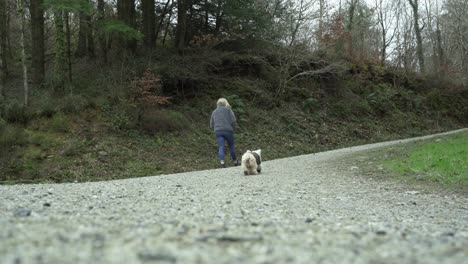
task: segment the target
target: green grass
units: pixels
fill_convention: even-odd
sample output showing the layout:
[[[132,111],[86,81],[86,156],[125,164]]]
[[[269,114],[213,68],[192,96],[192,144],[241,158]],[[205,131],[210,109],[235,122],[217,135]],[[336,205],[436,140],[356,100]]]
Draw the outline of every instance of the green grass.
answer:
[[[437,182],[445,185],[454,186],[458,186],[464,188],[468,188],[468,133],[464,132],[453,136],[439,138],[428,141],[419,142],[415,144],[408,149],[403,151],[397,156],[388,161],[384,161],[384,166],[406,178],[421,181],[426,181]]]

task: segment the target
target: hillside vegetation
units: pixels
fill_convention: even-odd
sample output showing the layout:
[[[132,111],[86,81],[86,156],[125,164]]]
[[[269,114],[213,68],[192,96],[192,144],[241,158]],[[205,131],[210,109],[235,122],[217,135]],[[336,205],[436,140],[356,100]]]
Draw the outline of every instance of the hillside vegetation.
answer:
[[[213,49],[194,48],[187,49],[183,57],[169,49],[161,49],[151,54],[137,57],[129,63],[91,66],[85,58],[74,66],[74,84],[65,91],[46,89],[32,91],[30,107],[24,108],[15,97],[19,98],[19,78],[12,78],[7,84],[7,96],[1,102],[0,137],[1,154],[0,163],[0,182],[9,183],[96,181],[217,168],[217,148],[213,133],[209,129],[209,117],[219,96],[227,98],[238,118],[239,127],[236,133],[236,148],[239,155],[247,149],[262,148],[265,160],[316,152],[341,147],[433,133],[463,127],[468,124],[468,89],[461,85],[454,85],[440,77],[410,74],[368,62],[339,61],[317,53],[309,53],[305,56],[294,56],[279,50],[245,48],[238,43],[227,42]],[[289,63],[287,75],[283,71],[284,63]]]

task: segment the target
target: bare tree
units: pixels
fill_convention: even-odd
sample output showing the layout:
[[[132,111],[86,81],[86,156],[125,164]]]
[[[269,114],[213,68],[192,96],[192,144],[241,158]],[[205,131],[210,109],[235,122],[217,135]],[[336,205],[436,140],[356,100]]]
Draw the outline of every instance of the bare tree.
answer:
[[[352,34],[354,27],[354,21],[357,5],[359,4],[359,0],[350,0],[348,1],[349,5],[349,8],[348,13],[349,19],[347,27],[347,29],[350,34],[351,38],[349,41],[349,54],[352,59],[354,56],[354,41],[352,38]]]
[[[381,65],[385,65],[385,62],[387,58],[387,50],[391,44],[396,35],[397,30],[399,26],[400,18],[400,1],[393,1],[375,0],[375,5],[377,16],[377,21],[380,27],[381,35],[380,59]]]
[[[448,0],[445,7],[446,14],[443,19],[442,30],[443,38],[447,47],[447,57],[450,61],[453,68],[463,73],[465,81],[468,81],[468,59],[468,2],[463,0]]]
[[[323,38],[324,28],[325,10],[326,6],[325,4],[325,0],[319,0],[319,23],[318,36],[318,40],[319,48],[323,48]]]
[[[423,27],[420,27],[419,22],[419,4],[418,0],[408,0],[412,8],[413,14],[414,29],[416,37],[416,52],[418,59],[420,72],[425,73],[425,68],[424,51],[422,37],[422,33]]]
[[[313,3],[312,1],[299,0],[297,3],[292,5],[293,6],[292,10],[291,10],[294,15],[291,17],[291,21],[289,21],[291,29],[290,36],[289,46],[295,45],[298,37],[299,31],[303,25],[303,24],[307,23],[307,19],[308,21],[310,17],[310,10]]]
[[[173,0],[168,0],[167,1],[165,4],[161,14],[160,15],[158,26],[157,25],[155,36],[155,42],[157,42],[157,40],[161,31],[163,31],[163,23],[166,16],[169,12],[170,11],[169,8],[172,10],[172,5],[170,6],[171,1],[173,2]]]
[[[169,32],[169,28],[171,24],[171,22],[172,16],[174,12],[173,11],[175,4],[176,3],[172,0],[171,7],[170,5],[168,17],[166,25],[164,32],[162,43],[164,45],[166,41],[166,38]]]

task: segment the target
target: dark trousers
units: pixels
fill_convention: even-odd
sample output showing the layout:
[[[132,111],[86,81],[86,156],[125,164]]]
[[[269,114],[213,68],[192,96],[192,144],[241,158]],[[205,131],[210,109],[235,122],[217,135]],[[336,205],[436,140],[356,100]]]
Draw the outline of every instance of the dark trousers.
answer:
[[[219,160],[224,160],[225,146],[225,142],[227,141],[229,148],[231,157],[233,161],[236,161],[237,159],[235,151],[234,142],[234,134],[233,132],[225,131],[216,131],[215,134],[218,144],[218,150]]]

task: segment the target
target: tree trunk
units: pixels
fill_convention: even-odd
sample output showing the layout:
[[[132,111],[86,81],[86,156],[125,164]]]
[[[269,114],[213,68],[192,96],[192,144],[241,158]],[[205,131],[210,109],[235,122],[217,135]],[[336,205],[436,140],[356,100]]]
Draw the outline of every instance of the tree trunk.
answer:
[[[135,0],[118,0],[117,3],[117,7],[118,19],[123,22],[128,26],[135,29],[136,27],[136,19],[135,4]],[[136,52],[137,45],[137,41],[132,39],[133,40],[129,40],[125,41],[126,43],[126,49],[131,51],[132,53]]]
[[[63,11],[61,10],[54,11],[55,35],[55,64],[54,75],[55,87],[63,91],[64,89],[65,79],[67,68],[66,64],[65,39],[64,28]]]
[[[142,16],[143,14],[142,20],[143,28],[144,40],[144,44],[146,48],[152,49],[155,45],[155,38],[156,40],[155,33],[156,26],[155,9],[155,0],[142,0]]]
[[[98,32],[98,36],[100,51],[101,60],[105,63],[107,63],[107,44],[105,32],[103,30],[103,26],[105,16],[104,15],[104,7],[105,5],[104,0],[98,0],[97,3],[97,14]]]
[[[349,41],[349,54],[352,59],[354,56],[354,42],[353,35],[354,25],[354,21],[355,11],[357,6],[358,0],[351,0],[349,10],[349,19],[348,30],[350,38]]]
[[[188,8],[187,3],[188,0],[178,0],[177,3],[177,8],[178,12],[177,19],[176,33],[175,40],[175,45],[180,54],[184,49],[185,47],[185,39],[187,27],[187,12]]]
[[[45,74],[45,49],[44,42],[45,44],[44,35],[44,11],[42,5],[44,0],[35,0],[30,2],[31,26],[31,34],[32,40],[31,44],[32,50],[31,49],[32,61],[32,69],[33,67],[32,79],[35,86],[40,86],[44,82]]]
[[[24,105],[28,107],[29,101],[29,97],[28,99],[29,91],[28,83],[27,68],[26,62],[25,43],[25,12],[24,7],[23,0],[18,0],[18,8],[21,15],[21,31],[20,35],[21,55],[22,62],[23,76],[24,100]]]
[[[86,28],[87,26],[85,20],[85,16],[84,12],[80,12],[79,15],[79,28],[78,39],[77,48],[75,52],[75,56],[79,58],[86,56],[87,49],[86,46],[86,33],[87,29]]]
[[[204,10],[205,8],[204,13],[205,13],[204,16],[204,21],[205,33],[209,33],[210,26],[209,25],[209,4],[208,0],[205,0],[204,3]]]
[[[323,47],[323,27],[324,21],[323,23],[324,18],[325,8],[325,0],[320,0],[319,5],[320,5],[319,10],[319,24],[318,39],[318,43],[319,49],[322,49]]]
[[[156,29],[155,37],[155,41],[157,44],[157,40],[162,29],[162,27],[164,20],[165,17],[168,12],[169,2],[170,4],[171,0],[168,0],[165,5],[159,21],[158,26]],[[171,4],[171,8],[172,10],[172,6]]]
[[[438,71],[440,72],[443,68],[445,65],[445,58],[442,41],[442,36],[440,28],[440,23],[441,22],[437,21],[437,25],[436,34],[437,42],[438,60]]]
[[[169,28],[171,24],[171,19],[173,14],[173,10],[174,2],[172,2],[171,9],[170,7],[169,14],[163,37],[162,44],[165,45],[166,38],[169,31]]]
[[[412,8],[414,21],[414,29],[416,37],[416,43],[417,47],[416,48],[416,52],[419,64],[420,70],[421,73],[425,73],[424,53],[423,49],[422,36],[422,29],[419,25],[419,14],[418,10],[419,6],[418,4],[418,0],[408,0]]]
[[[219,34],[221,29],[223,16],[222,13],[223,4],[222,6],[222,0],[218,0],[217,3],[218,3],[216,11],[215,26],[215,30],[216,34]]]
[[[7,43],[9,30],[8,25],[7,5],[5,1],[0,1],[0,97],[5,95],[5,89],[3,88],[9,73],[8,71],[7,52]]]
[[[92,26],[91,16],[83,12],[79,12],[79,26],[78,43],[77,48],[75,52],[75,56],[79,58],[86,56],[90,57],[94,57],[94,45],[93,34],[91,24]],[[99,12],[99,6],[98,8],[98,14]]]
[[[66,44],[66,52],[68,67],[68,80],[71,84],[72,80],[72,69],[71,42],[70,24],[69,21],[69,12],[65,10],[64,15],[65,24]]]

